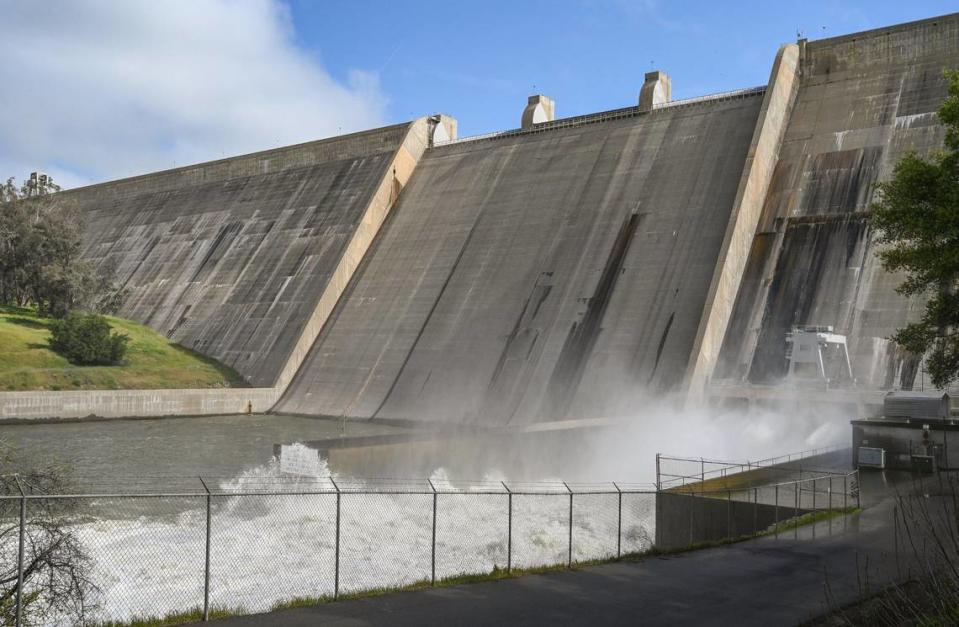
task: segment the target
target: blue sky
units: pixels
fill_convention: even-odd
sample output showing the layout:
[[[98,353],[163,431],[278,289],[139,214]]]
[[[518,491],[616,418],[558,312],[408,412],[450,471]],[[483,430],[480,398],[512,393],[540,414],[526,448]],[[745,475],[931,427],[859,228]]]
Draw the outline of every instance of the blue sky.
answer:
[[[813,40],[947,13],[959,9],[953,1],[804,2],[668,2],[613,0],[420,3],[400,0],[367,2],[323,3],[297,0],[291,4],[298,43],[318,56],[335,77],[357,67],[378,73],[383,92],[389,99],[387,114],[391,122],[439,111],[458,117],[461,136],[517,126],[526,96],[540,92],[556,98],[558,117],[634,105],[645,72],[656,67],[671,75],[674,99],[764,84],[779,44],[795,41],[797,30]]]
[[[443,112],[458,118],[460,136],[517,127],[527,96],[539,92],[555,98],[560,117],[634,105],[646,71],[659,68],[671,75],[675,99],[764,84],[778,46],[796,40],[797,30],[812,40],[939,15],[959,9],[953,1],[668,2],[664,0],[528,0],[468,2],[253,0],[89,0],[49,3],[26,0],[0,0],[5,35],[0,40],[0,84],[11,87],[0,91],[0,177],[23,177],[40,168],[70,187],[326,137]]]

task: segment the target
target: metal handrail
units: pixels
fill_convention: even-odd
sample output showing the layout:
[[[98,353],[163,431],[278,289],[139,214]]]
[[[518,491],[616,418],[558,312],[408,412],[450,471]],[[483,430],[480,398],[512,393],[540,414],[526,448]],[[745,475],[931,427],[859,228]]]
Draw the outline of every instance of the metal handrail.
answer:
[[[847,478],[858,477],[859,471],[857,470],[847,473],[835,473],[819,475],[798,479],[792,481],[771,483],[753,486],[744,486],[701,490],[691,488],[690,493],[682,492],[678,493],[699,496],[714,494],[724,494],[740,492],[748,492],[758,489],[767,489],[780,488],[804,483],[822,481],[835,477],[843,477]]]
[[[665,483],[675,483],[682,480],[702,481],[715,476],[727,476],[727,471],[734,470],[738,472],[745,472],[755,469],[774,470],[788,472],[798,469],[782,466],[794,461],[800,462],[804,459],[845,449],[847,445],[839,444],[807,450],[754,461],[735,461],[710,459],[699,457],[687,457],[658,454],[657,459],[661,461],[674,461],[701,464],[701,472],[688,474],[676,474],[662,471],[657,463],[657,483],[662,486],[663,478],[667,479]],[[799,471],[819,472],[839,476],[841,472],[826,469],[814,468],[804,468],[800,466]],[[705,470],[705,464],[720,466]]]
[[[503,495],[511,493],[517,496],[544,496],[559,495],[566,496],[570,493],[578,495],[632,493],[656,493],[653,484],[607,483],[523,482],[506,487],[506,482],[487,482],[497,487],[466,488],[462,489],[435,483],[427,478],[424,488],[378,486],[374,484],[351,486],[342,482],[334,483],[332,477],[325,478],[331,482],[315,488],[303,488],[290,490],[274,489],[263,489],[259,490],[241,489],[236,490],[207,488],[200,478],[194,476],[201,481],[201,489],[196,490],[147,492],[143,491],[120,492],[116,491],[91,491],[71,493],[48,493],[0,494],[0,501],[39,500],[97,499],[147,498],[152,499],[177,498],[298,496],[334,494],[405,495],[460,494],[465,495]],[[273,486],[291,485],[276,481]],[[543,489],[544,485],[555,486],[555,489]]]

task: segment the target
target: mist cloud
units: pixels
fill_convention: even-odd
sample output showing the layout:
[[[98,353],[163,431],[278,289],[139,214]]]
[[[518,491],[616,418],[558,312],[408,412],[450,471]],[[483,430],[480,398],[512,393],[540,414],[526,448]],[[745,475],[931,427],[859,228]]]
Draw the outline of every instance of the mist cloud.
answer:
[[[288,8],[275,0],[192,0],[153,2],[138,0],[56,3],[0,2],[3,27],[0,43],[0,176],[24,177],[32,170],[45,169],[67,187],[304,141],[381,125],[384,117],[384,101],[376,74],[353,69],[345,81],[336,81],[315,58],[296,46]]]

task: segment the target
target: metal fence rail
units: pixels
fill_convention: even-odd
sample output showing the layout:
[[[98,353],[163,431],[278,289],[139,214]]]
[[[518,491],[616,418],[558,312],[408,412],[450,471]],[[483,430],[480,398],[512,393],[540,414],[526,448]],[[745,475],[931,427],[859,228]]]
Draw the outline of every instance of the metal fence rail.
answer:
[[[798,474],[801,479],[803,473],[816,474],[843,474],[832,470],[819,468],[809,462],[812,458],[846,449],[848,445],[834,445],[753,461],[738,461],[718,460],[700,457],[687,457],[657,454],[656,459],[656,484],[658,489],[673,489],[691,484],[700,484],[710,480],[724,478],[731,475],[739,475],[757,470],[764,470],[767,476],[771,473],[780,473],[780,479],[790,474]],[[765,478],[756,477],[757,483],[770,483]]]

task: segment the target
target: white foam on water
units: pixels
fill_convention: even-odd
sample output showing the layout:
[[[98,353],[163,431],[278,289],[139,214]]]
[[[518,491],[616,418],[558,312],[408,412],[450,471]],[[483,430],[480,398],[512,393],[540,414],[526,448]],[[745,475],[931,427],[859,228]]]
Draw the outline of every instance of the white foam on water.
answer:
[[[249,612],[268,611],[275,603],[298,597],[332,596],[335,578],[336,494],[225,495],[212,497],[210,598],[212,607],[241,608]],[[95,520],[76,523],[74,530],[95,563],[93,578],[100,588],[99,619],[127,620],[137,616],[158,616],[203,605],[206,521],[205,496],[191,499],[155,499],[156,516],[122,517],[125,500],[115,499],[97,504],[97,512],[109,511],[112,505],[118,515],[102,514]],[[341,495],[340,557],[340,592],[399,586],[431,578],[433,495],[425,490],[420,494],[364,494],[345,492]],[[493,472],[479,485],[460,485],[442,468],[430,477],[437,491],[436,578],[489,572],[507,566],[508,524],[508,494],[490,489],[503,479]],[[569,493],[545,490],[542,495],[513,495],[512,566],[518,568],[564,563],[569,557]],[[574,496],[572,557],[574,561],[614,556],[617,549],[618,503],[616,494]],[[622,526],[622,552],[649,549],[654,531],[654,496],[649,494],[624,495]],[[274,484],[281,476],[279,463],[274,462],[224,482],[220,487],[224,492],[247,492],[267,489],[288,492],[316,489],[319,480],[310,477]],[[330,475],[325,460],[318,460],[317,476]],[[338,482],[351,480],[333,475]]]

